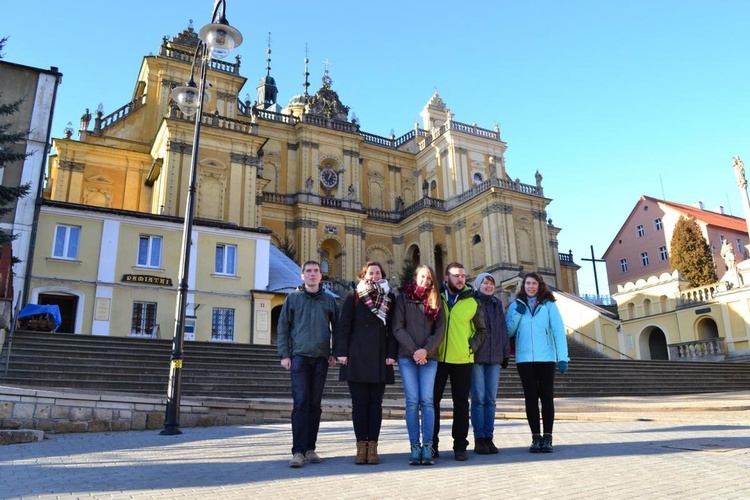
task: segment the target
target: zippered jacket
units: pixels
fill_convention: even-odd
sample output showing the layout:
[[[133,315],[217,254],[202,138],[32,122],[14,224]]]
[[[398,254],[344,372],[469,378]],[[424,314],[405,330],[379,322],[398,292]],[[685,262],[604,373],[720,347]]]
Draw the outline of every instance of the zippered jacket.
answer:
[[[438,361],[455,364],[466,364],[474,362],[474,356],[469,343],[469,339],[476,335],[479,338],[484,338],[486,331],[483,308],[478,303],[474,296],[472,287],[467,285],[459,294],[457,299],[453,306],[449,308],[446,296],[445,284],[443,284],[443,290],[441,294],[445,315],[446,331],[445,336],[438,349]]]
[[[410,299],[402,292],[396,299],[393,317],[393,332],[398,344],[398,358],[411,358],[418,349],[427,349],[427,359],[437,359],[438,347],[444,338],[445,334],[445,316],[443,303],[439,303],[439,311],[435,321],[430,320],[425,314],[425,307],[420,300]]]
[[[537,305],[532,316],[531,310],[525,302],[517,298],[509,307],[506,319],[509,335],[516,338],[516,363],[531,362],[555,362],[564,361],[569,362],[566,333],[563,321],[556,303],[551,301],[546,301]],[[518,303],[523,303],[527,308],[521,315],[517,310]]]
[[[314,358],[328,358],[331,354],[331,337],[339,316],[339,310],[334,297],[325,291],[316,295],[310,295],[301,287],[287,296],[281,311],[277,327],[278,351],[280,358],[289,358],[298,355]]]

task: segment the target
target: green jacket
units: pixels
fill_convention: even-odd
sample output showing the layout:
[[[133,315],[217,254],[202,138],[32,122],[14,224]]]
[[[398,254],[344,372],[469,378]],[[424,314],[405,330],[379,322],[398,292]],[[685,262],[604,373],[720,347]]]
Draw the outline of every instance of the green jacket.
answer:
[[[460,293],[453,306],[449,307],[444,283],[441,298],[444,307],[446,331],[445,336],[438,349],[438,361],[455,364],[464,364],[473,363],[473,353],[470,347],[470,339],[475,336],[479,339],[483,339],[486,332],[483,309],[474,298],[472,287],[467,285]]]
[[[298,355],[314,358],[328,358],[331,354],[331,335],[339,316],[338,306],[333,296],[321,289],[321,293],[314,295],[309,294],[304,291],[304,287],[300,287],[287,296],[281,311],[277,329],[278,345],[278,353],[281,358],[289,358]]]

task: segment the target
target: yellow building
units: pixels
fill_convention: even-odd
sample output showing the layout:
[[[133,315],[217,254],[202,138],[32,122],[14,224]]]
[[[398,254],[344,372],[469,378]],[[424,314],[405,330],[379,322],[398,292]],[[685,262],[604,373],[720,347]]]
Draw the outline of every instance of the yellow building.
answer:
[[[284,297],[267,288],[269,245],[294,251],[294,261],[320,260],[330,288],[341,293],[367,259],[381,261],[390,279],[399,275],[405,260],[432,265],[441,277],[446,263],[461,261],[471,276],[487,270],[500,282],[512,280],[525,270],[541,272],[549,284],[576,293],[577,285],[571,259],[562,261],[557,249],[558,228],[548,219],[546,209],[551,200],[544,195],[539,172],[531,185],[508,176],[504,156],[506,146],[497,127],[488,129],[457,121],[436,92],[421,112],[423,122],[401,136],[382,137],[362,131],[336,93],[327,71],[317,93],[293,96],[286,107],[277,103],[278,88],[270,73],[260,80],[257,104],[237,99],[245,82],[236,62],[211,61],[209,100],[204,109],[198,159],[197,225],[190,316],[195,318],[196,339],[266,343],[274,341],[271,324],[269,334],[245,331],[270,322],[257,317],[257,307],[278,309]],[[172,324],[175,284],[123,281],[123,276],[146,274],[175,280],[179,263],[179,222],[184,214],[192,149],[193,119],[184,116],[170,99],[170,91],[189,79],[197,35],[191,27],[170,40],[164,39],[158,54],[144,57],[129,104],[104,117],[103,110],[83,115],[77,141],[70,134],[54,141],[42,218],[46,228],[38,234],[31,286],[35,298],[50,293],[80,297],[85,306],[78,306],[75,332],[116,335],[134,334],[138,308],[149,314],[142,302],[158,304],[158,325]],[[234,310],[235,334],[226,340],[214,333],[221,308]],[[65,237],[77,226],[81,240],[77,259],[54,255],[65,250]],[[236,274],[227,277],[216,269],[231,251],[236,258]],[[157,252],[162,257],[159,263],[148,260]]]

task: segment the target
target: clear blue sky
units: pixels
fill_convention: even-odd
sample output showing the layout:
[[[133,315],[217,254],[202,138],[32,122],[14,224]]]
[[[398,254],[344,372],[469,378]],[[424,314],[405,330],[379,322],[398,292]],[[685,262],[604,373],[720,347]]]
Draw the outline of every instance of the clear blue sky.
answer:
[[[535,170],[542,172],[545,195],[553,199],[547,214],[561,230],[559,251],[574,250],[582,293],[594,293],[592,265],[579,259],[590,256],[590,244],[600,258],[642,193],[689,205],[701,199],[711,210],[720,205],[733,214],[743,217],[741,200],[732,169],[732,157],[739,154],[750,166],[750,1],[641,0],[538,1],[408,2],[385,0],[378,2],[328,1],[323,2],[227,0],[227,20],[244,34],[241,74],[249,79],[240,97],[255,96],[258,78],[264,75],[268,31],[272,33],[272,68],[282,105],[302,91],[304,47],[309,44],[311,93],[319,87],[325,60],[329,61],[334,88],[360,119],[363,130],[383,136],[408,132],[436,87],[457,120],[491,129],[496,121],[508,146],[505,163],[510,176],[533,185]],[[82,111],[102,103],[106,114],[130,101],[143,55],[158,52],[162,36],[175,36],[193,19],[196,29],[210,21],[213,0],[159,1],[132,0],[128,2],[31,0],[3,5],[0,36],[11,36],[4,52],[7,61],[43,68],[57,66],[63,74],[52,135],[59,138],[69,120],[77,131]],[[598,268],[600,291],[606,292],[606,271],[601,263]]]

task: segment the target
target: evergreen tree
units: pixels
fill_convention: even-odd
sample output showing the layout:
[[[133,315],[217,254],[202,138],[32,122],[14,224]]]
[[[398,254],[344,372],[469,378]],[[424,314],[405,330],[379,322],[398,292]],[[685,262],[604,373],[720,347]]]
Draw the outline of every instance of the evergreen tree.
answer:
[[[19,111],[23,99],[12,102],[4,102],[0,92],[0,168],[16,167],[21,168],[21,162],[29,155],[11,149],[12,145],[22,141],[27,137],[28,132],[12,130],[12,123],[6,119]],[[0,218],[12,211],[16,200],[28,194],[30,188],[29,183],[18,187],[0,185]],[[13,240],[15,236],[6,231],[0,231],[0,246]],[[2,51],[7,40],[7,36],[0,40],[0,60],[3,56]]]
[[[401,270],[398,277],[400,289],[403,290],[408,285],[409,281],[413,279],[413,275],[415,270],[417,266],[413,261],[409,259],[405,259]]]
[[[671,243],[671,264],[673,269],[679,270],[683,278],[691,282],[692,286],[702,286],[718,282],[715,266],[710,248],[697,223],[693,217],[681,216],[675,225]]]

